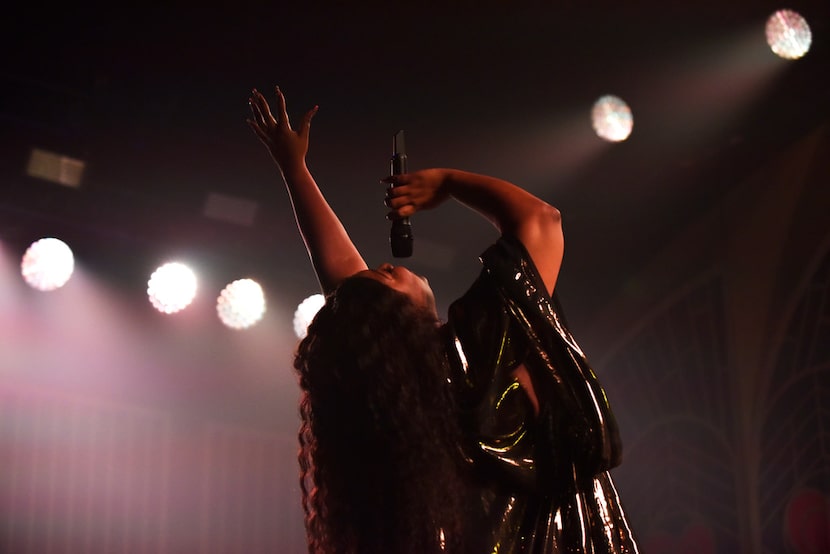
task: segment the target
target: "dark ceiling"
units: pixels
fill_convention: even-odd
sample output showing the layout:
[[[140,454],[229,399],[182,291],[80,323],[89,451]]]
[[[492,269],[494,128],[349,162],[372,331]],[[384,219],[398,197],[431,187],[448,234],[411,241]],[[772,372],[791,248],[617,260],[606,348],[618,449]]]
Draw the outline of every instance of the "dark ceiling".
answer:
[[[163,258],[180,255],[198,259],[218,282],[248,275],[262,278],[267,290],[298,302],[317,288],[280,179],[266,152],[245,124],[249,91],[281,85],[294,118],[316,103],[321,106],[313,126],[309,164],[371,266],[390,259],[381,179],[388,169],[392,134],[405,129],[411,168],[451,166],[502,176],[528,188],[562,210],[566,228],[566,258],[560,283],[566,304],[586,318],[626,285],[627,278],[687,224],[766,160],[827,120],[830,8],[826,0],[801,0],[779,5],[767,1],[680,6],[652,1],[582,4],[493,2],[489,3],[317,4],[186,8],[182,6],[92,9],[63,7],[29,11],[6,19],[13,29],[4,35],[0,238],[19,249],[47,233],[67,237],[80,261],[140,291],[148,272]],[[429,276],[443,309],[477,273],[477,255],[494,238],[496,232],[466,209],[452,205],[413,218],[416,254],[408,264]],[[813,31],[813,49],[801,60],[787,62],[771,54],[764,41],[764,21],[778,8],[793,8],[806,17]],[[607,92],[625,98],[634,113],[634,131],[629,141],[611,145],[595,137],[588,121],[591,103]],[[24,167],[33,146],[85,160],[83,185],[75,190],[25,176]],[[250,228],[203,217],[206,194],[213,192],[253,201],[259,208]]]

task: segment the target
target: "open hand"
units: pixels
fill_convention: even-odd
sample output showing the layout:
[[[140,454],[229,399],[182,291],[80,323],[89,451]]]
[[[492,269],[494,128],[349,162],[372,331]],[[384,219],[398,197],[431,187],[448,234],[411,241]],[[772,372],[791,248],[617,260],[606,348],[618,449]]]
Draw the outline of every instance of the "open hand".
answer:
[[[276,118],[272,115],[270,107],[266,99],[258,90],[254,89],[248,102],[253,116],[246,121],[260,140],[268,149],[282,171],[303,163],[308,150],[310,125],[311,120],[318,110],[317,106],[306,112],[297,131],[292,129],[286,109],[286,101],[279,87],[275,87],[277,102]]]

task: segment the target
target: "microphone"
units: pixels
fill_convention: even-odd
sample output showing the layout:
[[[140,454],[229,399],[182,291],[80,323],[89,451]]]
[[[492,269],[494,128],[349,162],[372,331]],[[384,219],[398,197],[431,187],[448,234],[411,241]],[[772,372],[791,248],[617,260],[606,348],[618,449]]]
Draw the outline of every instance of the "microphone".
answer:
[[[413,250],[413,238],[410,220],[407,218],[393,219],[390,234],[390,244],[393,257],[399,258],[404,257],[411,257]],[[407,157],[405,152],[404,131],[400,130],[393,137],[391,164],[391,175],[399,175],[406,172]]]

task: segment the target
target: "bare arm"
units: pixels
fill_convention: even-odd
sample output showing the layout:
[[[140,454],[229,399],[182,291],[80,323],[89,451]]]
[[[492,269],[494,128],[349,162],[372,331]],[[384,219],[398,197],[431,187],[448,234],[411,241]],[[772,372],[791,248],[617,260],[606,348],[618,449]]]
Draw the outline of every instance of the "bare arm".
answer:
[[[272,157],[277,164],[285,183],[294,212],[298,228],[305,244],[322,290],[327,293],[335,289],[343,279],[368,267],[351,240],[341,222],[324,197],[306,164],[311,120],[317,111],[316,106],[305,114],[298,130],[293,131],[287,113],[285,99],[278,86],[275,90],[277,101],[276,119],[272,114],[268,103],[261,93],[254,89],[249,100],[252,116],[247,122],[259,139],[268,149]]]
[[[388,183],[397,182],[398,186],[388,189],[387,204],[392,210],[389,217],[407,217],[420,210],[433,208],[450,197],[476,211],[496,226],[502,234],[515,236],[523,243],[538,269],[549,294],[554,290],[563,256],[564,242],[559,211],[537,197],[517,186],[501,179],[454,169],[428,169],[404,175],[387,177],[384,181]]]

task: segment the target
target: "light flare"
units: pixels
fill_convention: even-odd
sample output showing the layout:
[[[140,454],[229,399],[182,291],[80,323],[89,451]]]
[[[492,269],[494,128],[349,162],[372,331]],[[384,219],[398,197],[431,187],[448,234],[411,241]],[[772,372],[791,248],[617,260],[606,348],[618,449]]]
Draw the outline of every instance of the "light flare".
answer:
[[[777,11],[768,18],[765,29],[767,43],[775,54],[784,59],[792,60],[800,58],[808,52],[811,44],[812,37],[810,28],[805,19],[797,12],[785,9]]]
[[[197,289],[197,279],[195,273],[187,266],[179,262],[168,262],[154,271],[149,279],[147,291],[150,302],[160,312],[170,314],[178,312],[189,306],[195,297]]]
[[[625,140],[630,136],[633,126],[633,117],[630,107],[620,98],[613,95],[604,95],[597,100],[593,106],[591,114],[593,128],[599,137],[610,142],[620,142]]]
[[[307,334],[307,328],[317,313],[325,303],[325,297],[318,293],[308,297],[299,304],[295,312],[293,322],[294,330],[296,335],[299,339],[303,339]]]
[[[227,285],[221,292],[217,300],[217,312],[220,319],[226,326],[235,329],[244,329],[250,327],[259,321],[264,315],[266,306],[264,294],[261,286],[256,282],[250,279],[238,279]]]
[[[56,238],[43,238],[32,243],[23,256],[21,263],[21,272],[24,279],[31,287],[43,291],[49,291],[57,289],[65,285],[73,273],[74,267],[74,258],[71,248],[64,242]]]

